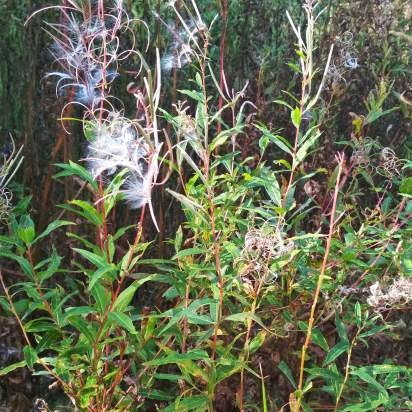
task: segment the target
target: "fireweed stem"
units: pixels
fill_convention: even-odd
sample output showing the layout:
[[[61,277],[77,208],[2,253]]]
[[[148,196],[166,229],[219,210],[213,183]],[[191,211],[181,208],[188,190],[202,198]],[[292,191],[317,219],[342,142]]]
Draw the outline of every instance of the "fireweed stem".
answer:
[[[300,365],[297,402],[296,411],[299,411],[303,398],[303,385],[305,361],[306,354],[311,340],[315,317],[315,313],[318,301],[325,276],[328,259],[331,247],[331,244],[334,231],[336,207],[339,191],[341,174],[345,163],[345,159],[343,154],[339,154],[337,157],[338,161],[338,172],[334,190],[333,202],[329,226],[329,231],[327,239],[326,246],[321,269],[316,288],[313,301],[310,312],[308,327],[304,344],[301,350],[301,354]]]

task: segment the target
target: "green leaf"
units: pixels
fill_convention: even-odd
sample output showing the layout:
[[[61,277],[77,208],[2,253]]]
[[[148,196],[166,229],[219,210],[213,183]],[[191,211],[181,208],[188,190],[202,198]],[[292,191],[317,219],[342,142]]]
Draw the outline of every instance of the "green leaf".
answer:
[[[329,350],[329,346],[328,343],[325,338],[321,332],[318,328],[314,328],[312,332],[312,341],[316,344],[326,352],[330,351]]]
[[[149,281],[153,280],[157,278],[157,274],[151,274],[153,275],[148,275],[141,279],[135,281],[122,292],[118,296],[113,306],[113,310],[120,312],[124,311],[130,303],[139,287],[145,283]]]
[[[361,306],[359,302],[356,302],[355,307],[355,318],[356,324],[359,328],[361,326],[362,322],[362,315]]]
[[[14,260],[18,263],[23,272],[31,278],[33,277],[33,269],[31,265],[28,260],[21,256],[16,255],[13,253],[4,251],[0,251],[0,256]]]
[[[266,137],[269,141],[273,143],[277,146],[283,151],[289,154],[290,155],[292,155],[292,149],[288,141],[283,137],[277,134],[272,134],[265,126],[256,124],[255,126],[263,133],[263,137]]]
[[[89,251],[82,249],[77,248],[73,248],[74,251],[78,253],[84,258],[94,265],[99,268],[105,267],[109,267],[111,268],[105,257]]]
[[[4,376],[17,369],[26,367],[26,361],[24,360],[10,365],[2,369],[0,369],[0,376]]]
[[[33,348],[29,346],[25,346],[23,350],[24,357],[28,368],[31,369],[32,369],[34,365],[37,361],[38,360],[38,356],[36,350]]]
[[[339,384],[340,385],[344,378],[338,373],[333,370],[334,365],[333,365],[326,368],[327,367],[320,368],[322,367],[317,367],[305,368],[305,370],[309,373],[311,377],[316,378],[320,377],[325,380],[325,382],[329,383],[334,382]]]
[[[291,105],[290,105],[286,102],[282,100],[278,99],[276,100],[275,100],[272,102],[283,106],[284,106],[288,108],[292,111],[293,109]]]
[[[190,155],[187,154],[185,149],[183,148],[181,144],[177,146],[177,147],[179,151],[178,153],[180,154],[184,157],[186,161],[192,168],[195,171],[197,176],[199,176],[204,184],[207,185],[206,177],[204,175]],[[178,196],[176,196],[176,192],[171,191],[173,190],[168,189],[169,194],[170,193],[179,200]],[[198,155],[201,155],[201,152],[199,151]],[[182,196],[184,195],[179,195]]]
[[[298,129],[300,126],[302,118],[301,110],[297,107],[291,112],[291,118],[292,122],[296,129]]]
[[[77,307],[70,307],[66,309],[64,314],[63,321],[64,322],[70,320],[70,318],[74,316],[79,317],[81,316],[84,317],[90,314],[95,312],[95,311],[92,307],[88,306],[79,306]]]
[[[96,271],[93,274],[90,280],[89,286],[88,289],[91,290],[100,279],[108,273],[115,273],[116,271],[116,265],[112,264],[109,264],[105,266],[100,268]]]
[[[279,184],[276,178],[273,178],[273,180],[269,182],[270,181],[265,181],[264,185],[265,189],[271,200],[276,206],[281,207],[282,204],[281,199],[281,194]]]
[[[174,399],[175,397],[168,392],[157,389],[150,388],[150,389],[141,388],[139,391],[139,395],[140,395],[145,398],[156,400],[165,401],[170,401]]]
[[[61,163],[56,164],[59,168],[64,170],[54,175],[54,178],[76,175],[84,181],[88,182],[96,192],[98,190],[98,186],[96,182],[93,178],[89,171],[85,168],[72,161],[69,161],[69,164]]]
[[[182,375],[173,374],[163,373],[155,373],[154,376],[155,379],[161,380],[165,380],[173,382],[177,382],[181,380],[183,381],[184,380],[184,376]]]
[[[335,323],[337,330],[339,336],[342,341],[348,342],[349,340],[347,335],[346,328],[342,321],[340,320],[338,312],[336,310],[335,317]]]
[[[109,320],[125,329],[130,333],[136,336],[137,332],[130,317],[123,313],[117,312],[110,312],[108,316]]]
[[[388,364],[383,364],[379,365],[375,365],[362,367],[357,369],[357,371],[361,370],[365,370],[369,371],[373,374],[382,374],[397,373],[395,374],[402,373],[411,373],[412,371],[408,366],[403,366]]]
[[[226,130],[224,130],[216,137],[213,140],[210,144],[209,147],[210,151],[212,151],[216,149],[216,147],[223,145],[231,135],[230,131]]]
[[[381,394],[383,394],[388,398],[389,396],[385,388],[372,376],[367,372],[365,368],[358,368],[353,370],[349,373],[353,376],[357,376],[358,377],[372,386]]]
[[[202,103],[204,102],[204,97],[202,93],[200,92],[189,90],[178,90],[178,92],[184,95],[186,95],[193,99],[193,100],[198,101]]]
[[[256,334],[256,335],[249,343],[248,347],[249,353],[253,354],[254,353],[262,346],[265,341],[265,340],[267,333],[266,331],[261,331]]]
[[[412,277],[412,248],[411,248],[404,250],[404,253],[402,254],[401,261],[402,266],[404,274],[408,277]]]
[[[283,361],[281,361],[278,366],[278,367],[282,372],[288,379],[294,389],[297,389],[297,385],[292,372],[288,365]]]
[[[72,209],[75,213],[85,218],[87,221],[96,226],[99,227],[103,224],[103,218],[101,214],[96,210],[97,209],[87,202],[80,200],[75,199],[69,202],[70,205],[72,205],[76,206],[82,210],[80,211],[76,209]]]
[[[90,291],[98,307],[100,313],[104,313],[111,301],[110,295],[108,291],[101,285],[97,282]]]
[[[382,394],[379,394],[377,399],[372,400],[368,400],[364,402],[361,403],[357,402],[356,404],[352,404],[348,405],[342,409],[339,410],[339,412],[364,412],[371,411],[375,412],[378,410],[377,408],[387,402],[387,398]]]
[[[270,141],[269,137],[265,135],[262,135],[259,140],[259,146],[261,155],[262,157]]]
[[[318,139],[322,133],[318,132],[317,133],[310,136],[299,148],[296,155],[296,163],[298,164],[302,162],[308,153],[309,150]]]
[[[329,351],[323,363],[324,366],[328,365],[349,349],[349,342],[347,341],[340,341]]]
[[[263,187],[270,198],[270,199],[276,206],[281,207],[282,204],[281,199],[281,194],[279,184],[276,177],[275,173],[268,173],[265,171],[267,173],[262,173],[261,176],[254,176],[247,180],[247,186],[251,188],[259,187]]]
[[[176,232],[174,243],[175,252],[178,253],[180,250],[182,245],[183,239],[183,233],[182,228],[180,225],[178,229]]]
[[[386,110],[378,109],[374,108],[367,116],[364,123],[365,125],[373,123],[381,117],[391,113],[399,109],[399,107],[393,107],[393,108]]]
[[[51,277],[59,270],[61,261],[62,261],[62,257],[59,256],[54,248],[53,247],[51,256],[48,260],[50,263],[46,270],[37,273],[40,279],[42,283],[43,282]]]
[[[401,182],[399,190],[400,194],[412,196],[412,177],[406,177],[408,178],[404,178]]]
[[[229,321],[240,322],[244,322],[248,320],[252,320],[254,321],[261,326],[266,330],[268,330],[260,318],[256,315],[249,312],[244,312],[235,314],[226,317],[222,320]]]
[[[45,230],[34,240],[33,244],[40,240],[41,239],[49,235],[50,233],[63,226],[74,225],[74,223],[69,221],[57,220],[49,224]]]
[[[35,237],[35,229],[33,220],[27,215],[25,215],[21,217],[17,230],[17,235],[19,239],[23,241],[26,245],[31,245]]]
[[[359,335],[360,338],[364,338],[372,336],[378,333],[380,333],[386,330],[391,328],[391,326],[387,324],[385,325],[380,325],[376,326],[365,332],[364,332]]]
[[[329,351],[329,347],[328,343],[322,333],[319,329],[320,328],[313,328],[312,333],[311,337],[313,342],[314,343],[320,347],[325,351],[327,352]],[[304,322],[299,320],[298,325],[301,330],[306,332],[308,328],[308,324]]]
[[[86,337],[89,342],[93,344],[95,339],[95,336],[94,329],[89,326],[91,325],[82,318],[82,317],[78,316],[74,316],[69,318],[69,324],[76,328],[76,329]]]
[[[194,255],[205,254],[208,252],[206,249],[198,248],[187,248],[189,249],[184,249],[175,254],[172,259],[175,260],[182,259],[180,258],[190,256]]]
[[[49,318],[39,318],[29,321],[25,326],[25,330],[32,333],[39,332],[55,331],[56,330],[54,325],[50,320]]]
[[[183,195],[172,190],[167,188],[166,191],[174,197],[180,202],[181,202],[183,206],[192,211],[195,215],[200,217],[204,222],[208,222],[207,221],[203,212],[204,212],[204,208],[199,204],[193,200]]]
[[[158,366],[170,364],[180,364],[190,360],[197,361],[199,360],[208,361],[209,357],[208,353],[206,351],[198,349],[194,349],[185,353],[181,353],[173,352],[166,356],[162,358],[152,360],[145,363],[146,366]]]
[[[186,412],[190,411],[203,412],[207,411],[208,399],[206,396],[198,395],[193,396],[181,399],[179,398],[172,404],[164,408],[159,410],[159,412]]]

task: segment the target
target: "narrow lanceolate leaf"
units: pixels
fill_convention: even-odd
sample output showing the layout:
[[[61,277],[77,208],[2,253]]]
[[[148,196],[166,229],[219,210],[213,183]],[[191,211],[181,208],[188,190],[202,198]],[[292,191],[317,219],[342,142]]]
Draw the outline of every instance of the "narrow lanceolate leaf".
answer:
[[[100,284],[96,283],[90,291],[95,301],[97,306],[100,313],[104,313],[111,301],[110,293]]]
[[[206,362],[209,358],[209,356],[207,352],[203,350],[198,349],[194,349],[185,353],[180,353],[174,352],[164,357],[157,359],[152,360],[145,363],[146,366],[158,366],[170,364],[179,364],[186,361],[191,360],[195,361],[202,360]]]
[[[85,336],[90,343],[94,343],[95,337],[93,331],[90,327],[90,326],[82,317],[78,316],[73,316],[70,320],[69,324],[76,328],[79,332]]]
[[[296,155],[296,163],[298,164],[302,162],[307,155],[310,149],[318,139],[322,133],[318,132],[309,137],[299,148]]]
[[[25,346],[23,350],[24,357],[28,368],[32,369],[35,363],[37,362],[38,358],[38,357],[37,353],[35,349],[29,346]]]
[[[46,229],[34,240],[33,244],[40,240],[41,239],[47,236],[51,233],[57,229],[61,227],[70,225],[74,225],[74,223],[69,221],[57,220],[48,225]]]
[[[241,312],[243,313],[239,313],[231,315],[230,315],[224,318],[224,320],[228,321],[239,322],[244,322],[247,320],[252,320],[258,324],[266,330],[268,330],[260,318],[256,315],[252,313],[248,312]]]
[[[301,123],[302,117],[301,111],[297,106],[291,113],[291,118],[292,122],[295,127],[295,128],[299,128]]]
[[[117,298],[113,306],[113,310],[120,312],[124,311],[130,303],[132,301],[133,297],[140,286],[149,281],[153,280],[157,278],[157,274],[153,274],[144,277],[144,278],[135,281],[122,292]]]
[[[96,209],[96,208],[91,205],[87,202],[80,200],[73,200],[69,202],[70,204],[76,206],[82,210],[82,213],[78,213],[84,217],[91,223],[97,226],[101,226],[103,223],[103,218],[101,214]]]
[[[193,200],[183,195],[172,190],[167,188],[167,192],[177,199],[178,201],[182,203],[183,206],[190,210],[195,214],[201,218],[204,222],[207,222],[207,219],[205,217],[204,210],[203,206],[202,206]]]
[[[359,369],[352,370],[350,373],[351,375],[356,376],[365,382],[366,382],[372,386],[380,393],[384,395],[388,398],[389,397],[388,393],[384,387],[370,374],[363,368],[359,368]]]
[[[331,363],[332,362],[349,349],[349,342],[347,341],[341,341],[333,347],[329,352],[326,357],[323,364],[325,366]]]
[[[350,404],[342,409],[339,410],[339,412],[369,412],[367,411],[375,412],[379,410],[381,410],[377,408],[382,405],[388,401],[388,399],[383,394],[379,394],[377,399],[371,399],[367,400],[364,402],[359,402],[352,404]]]
[[[175,260],[177,260],[184,257],[189,256],[195,255],[204,254],[208,252],[206,249],[198,248],[187,248],[189,249],[184,249],[175,254],[172,259]]]
[[[17,369],[27,367],[26,362],[27,361],[23,360],[22,361],[12,364],[2,369],[0,369],[0,376],[4,376],[12,372]]]
[[[361,325],[362,321],[362,317],[361,306],[359,302],[356,302],[355,307],[355,318],[356,324],[359,328]]]
[[[163,408],[158,412],[187,412],[191,411],[202,412],[206,411],[208,408],[208,399],[206,396],[198,395],[193,396],[181,399],[177,398],[175,402],[165,408]]]
[[[138,333],[137,332],[130,317],[123,313],[115,312],[111,312],[108,316],[109,320],[113,322],[115,324],[125,329],[130,333],[134,335]]]
[[[93,178],[89,171],[85,168],[69,160],[69,164],[63,163],[56,164],[59,168],[64,169],[58,173],[54,176],[55,178],[69,176],[76,175],[91,185],[96,192],[98,188],[97,182]]]
[[[90,306],[80,306],[76,307],[70,307],[66,309],[64,314],[63,321],[69,320],[72,317],[76,316],[80,316],[84,317],[91,314],[95,312],[94,308]]]
[[[0,250],[0,257],[2,257],[14,260],[18,263],[23,272],[31,278],[33,277],[33,269],[31,265],[28,260],[21,256],[16,255],[13,253],[5,251],[4,252]]]
[[[345,325],[344,324],[339,317],[338,313],[336,312],[335,318],[335,322],[338,334],[341,340],[347,342],[349,341],[347,334]]]
[[[117,267],[113,264],[111,264],[100,268],[95,272],[93,274],[90,280],[90,281],[88,289],[91,290],[97,282],[107,274],[115,271]]]
[[[86,250],[77,248],[73,248],[73,250],[80,254],[80,255],[94,265],[99,268],[104,267],[108,267],[110,266],[105,257]]]
[[[226,130],[222,132],[211,142],[209,146],[209,150],[212,151],[216,149],[216,147],[223,145],[231,135],[231,131],[230,130]]]
[[[297,389],[296,381],[295,380],[292,372],[288,365],[283,361],[281,361],[278,366],[278,367],[282,372],[288,379],[294,389]]]

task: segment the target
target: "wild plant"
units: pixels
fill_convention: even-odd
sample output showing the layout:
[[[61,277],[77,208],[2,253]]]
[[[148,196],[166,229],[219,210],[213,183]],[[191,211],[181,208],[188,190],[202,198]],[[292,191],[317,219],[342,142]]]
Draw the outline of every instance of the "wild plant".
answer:
[[[94,202],[74,199],[63,207],[96,229],[96,244],[71,232],[67,234],[68,238],[76,239],[81,247],[72,249],[77,258],[68,269],[63,269],[62,260],[56,249],[42,261],[37,258],[41,241],[56,230],[75,223],[65,220],[55,220],[41,233],[37,232],[32,220],[27,216],[12,225],[9,240],[12,249],[0,254],[17,262],[29,280],[9,287],[2,279],[2,285],[9,308],[18,320],[27,345],[24,350],[25,360],[12,366],[9,370],[26,366],[32,369],[37,365],[42,369],[34,373],[45,373],[69,396],[75,408],[88,411],[127,410],[142,403],[135,385],[127,381],[137,353],[124,338],[128,332],[135,345],[139,340],[135,327],[127,311],[134,294],[140,285],[150,279],[146,275],[126,286],[125,281],[148,245],[141,241],[145,212],[148,208],[156,225],[156,220],[151,201],[151,192],[157,178],[161,145],[159,138],[156,113],[160,94],[160,70],[159,59],[154,75],[138,50],[120,50],[120,34],[133,34],[130,20],[124,10],[122,1],[116,1],[109,5],[102,1],[92,2],[86,1],[68,1],[66,5],[54,7],[61,12],[64,23],[47,25],[53,40],[52,53],[62,70],[48,74],[57,78],[56,92],[63,93],[69,89],[73,91],[74,99],[68,102],[62,111],[62,122],[73,120],[64,118],[66,106],[76,104],[83,108],[84,116],[81,120],[88,143],[87,168],[73,162],[61,165],[62,170],[56,177],[75,176],[82,181],[82,190],[87,185],[93,194]],[[117,76],[120,62],[129,57],[136,66],[135,74],[142,73],[143,90],[135,95],[142,118],[130,120],[123,115],[124,110],[116,99],[110,96],[110,86]],[[108,220],[119,197],[126,198],[131,207],[141,209],[134,239],[126,251],[119,252],[115,244],[131,228],[122,228],[110,234]],[[75,281],[83,285],[79,290],[73,283],[69,287],[58,273],[77,273]],[[30,300],[31,304],[17,311],[14,301],[16,297]]]
[[[23,146],[17,149],[14,141],[11,137],[11,143],[5,145],[2,149],[0,160],[0,223],[7,223],[9,219],[9,215],[12,208],[12,194],[8,187],[9,184],[12,180],[19,168],[23,160],[22,153]]]
[[[146,28],[145,23],[130,18],[122,1],[67,0],[62,6],[52,7],[61,13],[61,22],[46,27],[53,40],[52,53],[59,68],[46,75],[56,80],[56,92],[68,100],[60,116],[64,126],[71,121],[80,121],[87,146],[80,161],[60,165],[55,179],[70,178],[80,186],[75,198],[60,207],[66,220],[57,219],[40,231],[27,214],[11,221],[9,236],[0,239],[8,245],[0,256],[15,264],[27,279],[15,284],[0,276],[4,293],[0,305],[16,317],[26,343],[23,360],[0,371],[0,375],[27,366],[36,375],[47,375],[52,389],[57,387],[69,397],[75,409],[88,412],[150,410],[170,411],[275,410],[307,411],[325,409],[337,411],[400,410],[408,408],[410,369],[380,355],[378,364],[364,358],[365,347],[372,353],[383,341],[403,336],[395,315],[410,303],[411,201],[410,160],[397,158],[396,148],[375,142],[370,126],[396,110],[386,106],[392,83],[383,79],[366,100],[363,114],[353,114],[349,130],[327,171],[317,166],[317,150],[324,135],[332,106],[326,103],[332,64],[355,66],[354,48],[347,38],[338,63],[332,47],[325,53],[317,47],[322,3],[311,0],[303,2],[304,29],[286,14],[296,42],[296,62],[290,62],[294,83],[276,103],[276,110],[287,110],[289,123],[284,131],[259,122],[255,105],[247,100],[248,83],[232,90],[235,83],[213,59],[215,18],[207,19],[196,0],[170,1],[158,8],[154,17],[174,39],[163,53],[155,49],[154,70],[145,59],[145,51],[136,49],[144,41],[136,36],[136,25]],[[154,191],[173,173],[167,187],[168,200],[181,206],[182,220],[169,242],[171,256],[161,259],[152,255],[149,226],[158,227]],[[171,70],[182,70],[191,84],[176,91],[178,97],[169,108],[161,108],[162,78]],[[114,95],[114,83],[127,72],[134,77],[127,90],[137,100],[135,116]],[[253,157],[244,156],[242,137],[259,132],[258,151]],[[124,210],[123,199],[132,210],[130,226],[118,227],[116,217]],[[63,255],[59,245],[48,247],[45,241],[56,233],[67,242],[69,251]],[[83,115],[78,120],[67,114],[67,107],[75,105]],[[309,219],[316,213],[320,218],[313,231]],[[167,15],[172,12],[174,23],[169,22]]]

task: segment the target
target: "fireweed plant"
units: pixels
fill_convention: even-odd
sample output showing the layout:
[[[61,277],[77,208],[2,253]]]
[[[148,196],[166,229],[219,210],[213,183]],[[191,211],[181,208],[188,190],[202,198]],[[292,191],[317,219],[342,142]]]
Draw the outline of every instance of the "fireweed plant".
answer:
[[[8,187],[9,184],[18,170],[23,160],[22,154],[23,146],[17,149],[14,141],[11,137],[10,142],[5,144],[0,153],[0,222],[4,224],[8,222],[10,213],[12,209],[12,193]]]
[[[63,391],[78,411],[220,411],[223,394],[230,390],[228,410],[253,411],[290,410],[294,412],[324,409],[338,411],[408,410],[411,406],[408,368],[383,357],[380,364],[363,364],[358,352],[368,350],[382,340],[401,339],[396,313],[406,310],[411,301],[411,161],[399,159],[394,149],[373,143],[368,126],[395,109],[383,109],[391,85],[384,81],[365,101],[365,114],[354,118],[352,134],[335,157],[332,170],[309,168],[332,104],[325,104],[325,89],[336,61],[332,47],[323,60],[317,58],[317,23],[324,12],[317,1],[304,1],[305,28],[299,27],[288,12],[287,17],[296,40],[296,63],[290,61],[296,88],[275,101],[277,107],[290,113],[290,130],[275,130],[253,119],[255,106],[244,98],[247,84],[239,91],[232,90],[223,72],[217,74],[210,53],[216,19],[205,23],[196,1],[170,1],[156,11],[155,17],[174,39],[163,55],[156,49],[154,70],[145,60],[145,41],[135,36],[136,26],[146,23],[129,18],[122,1],[68,0],[61,5],[49,7],[61,12],[60,22],[47,24],[57,69],[45,76],[56,79],[56,93],[68,99],[61,116],[63,124],[80,120],[87,146],[81,163],[60,164],[56,178],[70,177],[81,183],[77,196],[62,207],[69,220],[55,220],[40,234],[27,214],[10,220],[7,236],[1,236],[0,256],[18,265],[26,279],[11,285],[3,274],[0,278],[4,293],[0,305],[16,318],[26,342],[24,359],[0,371],[2,375],[27,366],[34,375],[47,375],[51,387]],[[184,218],[170,244],[172,256],[163,260],[145,256],[152,243],[145,238],[145,226],[158,227],[152,193],[173,172],[167,191],[171,201],[180,203]],[[172,70],[183,70],[191,79],[192,88],[178,90],[178,98],[171,109],[160,109],[161,79]],[[130,119],[122,102],[112,95],[114,81],[130,73],[134,82],[129,88],[136,101],[136,116]],[[258,157],[243,158],[239,140],[252,126],[260,132]],[[369,196],[377,197],[376,208],[360,212],[355,209],[360,179],[368,181]],[[44,241],[56,232],[70,242],[71,255],[69,263],[54,246],[45,253]],[[124,209],[123,200],[137,213],[137,221],[120,228],[115,225],[116,211]],[[320,205],[309,184],[319,175],[326,176],[328,192]],[[283,392],[267,378],[275,367],[287,380],[287,392]],[[76,105],[84,116],[79,119],[64,117],[68,105]],[[321,224],[314,230],[308,230],[310,215],[316,212],[321,214]],[[341,57],[352,70],[356,62],[348,47]],[[266,153],[273,147],[283,155],[272,162]],[[150,299],[140,293],[150,281]]]

